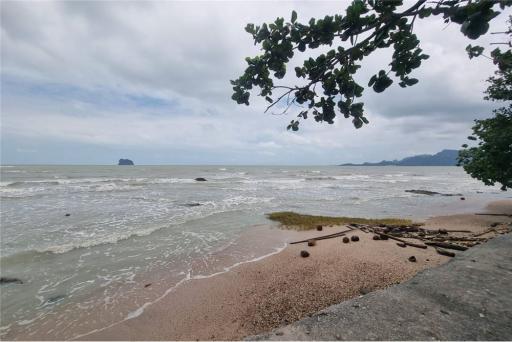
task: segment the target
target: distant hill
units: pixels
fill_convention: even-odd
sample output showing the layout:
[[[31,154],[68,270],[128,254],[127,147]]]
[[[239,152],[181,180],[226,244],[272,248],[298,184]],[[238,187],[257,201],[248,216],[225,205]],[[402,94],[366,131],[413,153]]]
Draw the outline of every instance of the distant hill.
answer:
[[[128,159],[120,159],[118,163],[118,165],[134,165],[134,162],[132,160]]]
[[[376,163],[371,163],[367,162],[360,164],[353,164],[349,163],[345,164],[341,164],[340,166],[455,166],[458,154],[458,150],[451,150],[445,149],[438,153],[431,155],[426,154],[407,157],[401,160],[386,161],[386,160]]]

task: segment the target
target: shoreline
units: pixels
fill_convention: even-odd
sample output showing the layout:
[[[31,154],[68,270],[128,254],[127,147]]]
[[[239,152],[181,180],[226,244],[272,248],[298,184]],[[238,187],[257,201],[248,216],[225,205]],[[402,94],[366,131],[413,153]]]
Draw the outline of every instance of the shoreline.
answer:
[[[99,329],[74,335],[74,339],[95,340],[191,340],[195,339],[210,340],[223,340],[238,339],[265,332],[308,316],[333,304],[359,296],[366,293],[408,280],[421,270],[439,265],[449,260],[449,257],[439,255],[432,249],[400,248],[390,241],[372,241],[370,235],[357,230],[346,235],[358,235],[361,241],[343,244],[341,238],[319,241],[315,248],[304,245],[289,245],[259,257],[238,263],[212,275],[183,278],[179,283],[168,289],[154,301],[145,304],[120,321]],[[427,219],[424,227],[432,229],[457,227],[470,225],[472,231],[482,231],[491,222],[498,221],[497,217],[478,217],[468,214],[447,215]],[[343,230],[345,226],[325,227],[324,232],[308,231],[278,231],[290,239],[299,240]],[[512,200],[489,203],[488,210],[495,211],[512,208]],[[42,324],[36,339],[63,339],[63,336],[54,335]],[[312,255],[308,258],[298,257],[300,250],[308,250]],[[409,262],[408,257],[414,254],[418,260],[414,263]],[[34,337],[25,335],[14,338],[29,339]]]

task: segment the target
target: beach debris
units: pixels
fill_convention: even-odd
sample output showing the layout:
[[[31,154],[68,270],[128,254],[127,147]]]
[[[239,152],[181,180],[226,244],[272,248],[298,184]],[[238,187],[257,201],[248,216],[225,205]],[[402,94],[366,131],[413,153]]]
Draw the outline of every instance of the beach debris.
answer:
[[[440,229],[438,230],[439,234],[448,234],[448,231],[445,229]]]
[[[396,245],[400,247],[405,248],[407,245],[406,244],[401,242],[397,242]]]
[[[349,229],[343,231],[326,235],[315,237],[303,240],[292,242],[290,244],[306,243],[310,240],[312,239],[317,240],[321,240],[333,238],[342,236],[346,235],[344,234],[351,231],[354,229]]]
[[[200,181],[201,182],[208,181],[206,179],[202,177],[197,177],[199,178],[195,178],[195,181]]]
[[[310,239],[310,241],[309,239],[307,243],[308,245],[309,246],[315,246],[316,244],[316,240],[314,239]]]
[[[490,228],[486,230],[483,232],[476,234],[472,235],[475,237],[478,237],[486,234],[491,232],[495,232],[497,230],[494,227],[492,228]]]
[[[411,256],[407,259],[411,262],[416,262],[417,261],[415,256]]]
[[[378,233],[381,237],[382,239],[382,236],[386,236],[387,238],[395,240],[406,244],[406,245],[418,248],[426,249],[427,247],[426,245],[422,245],[409,242],[401,239],[394,236],[389,235],[382,233]]]
[[[501,223],[497,222],[494,222],[493,224],[492,222],[490,226],[492,227],[496,227]]]
[[[148,283],[143,286],[146,288],[147,288],[151,286],[152,284],[153,283]]]
[[[436,249],[437,253],[443,255],[451,257],[455,257],[456,254],[450,251],[448,251],[444,249],[438,247],[434,248]]]
[[[72,215],[70,213],[66,213],[65,216],[68,217]]]
[[[343,237],[342,241],[344,242],[342,243],[349,243],[350,241],[351,240],[347,237]]]
[[[479,215],[494,216],[501,216],[512,217],[512,214],[498,213],[475,213],[475,215]]]
[[[355,242],[359,241],[359,237],[357,235],[353,235],[352,237],[351,235],[351,241]]]
[[[433,242],[425,241],[427,242],[423,242],[427,245],[438,247],[442,247],[444,248],[457,250],[464,251],[468,249],[468,247],[450,243],[444,242]]]
[[[323,226],[321,225],[317,225],[316,228],[317,231],[322,231],[323,230]]]
[[[10,277],[1,277],[0,280],[0,284],[9,284],[14,283],[19,284],[23,284],[23,281],[21,279]]]
[[[465,200],[465,197],[460,197],[460,200]]]
[[[375,235],[371,238],[374,240],[381,240],[381,239],[379,235]]]
[[[309,255],[311,254],[307,251],[303,250],[300,252],[300,256],[304,258],[311,256]]]

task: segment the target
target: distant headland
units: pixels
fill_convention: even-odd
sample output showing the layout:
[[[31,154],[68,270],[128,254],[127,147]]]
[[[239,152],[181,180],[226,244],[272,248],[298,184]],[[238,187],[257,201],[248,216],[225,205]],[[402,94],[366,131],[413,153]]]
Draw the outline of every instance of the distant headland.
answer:
[[[371,163],[367,162],[360,164],[356,164],[348,163],[339,165],[342,166],[455,166],[457,163],[458,150],[450,150],[446,149],[433,155],[426,154],[407,157],[401,160],[396,160],[390,161],[384,160],[380,162],[375,163]]]
[[[132,160],[128,159],[119,159],[118,165],[134,165],[134,162]]]

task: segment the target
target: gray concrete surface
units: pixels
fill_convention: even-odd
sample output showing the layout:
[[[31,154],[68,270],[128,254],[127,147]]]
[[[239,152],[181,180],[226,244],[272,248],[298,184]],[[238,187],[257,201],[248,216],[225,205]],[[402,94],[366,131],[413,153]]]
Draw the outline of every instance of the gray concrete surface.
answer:
[[[474,247],[457,255],[454,259],[441,266],[423,271],[407,282],[332,306],[312,316],[284,327],[277,329],[270,333],[246,338],[250,340],[512,340],[512,233],[497,237],[485,244]]]

